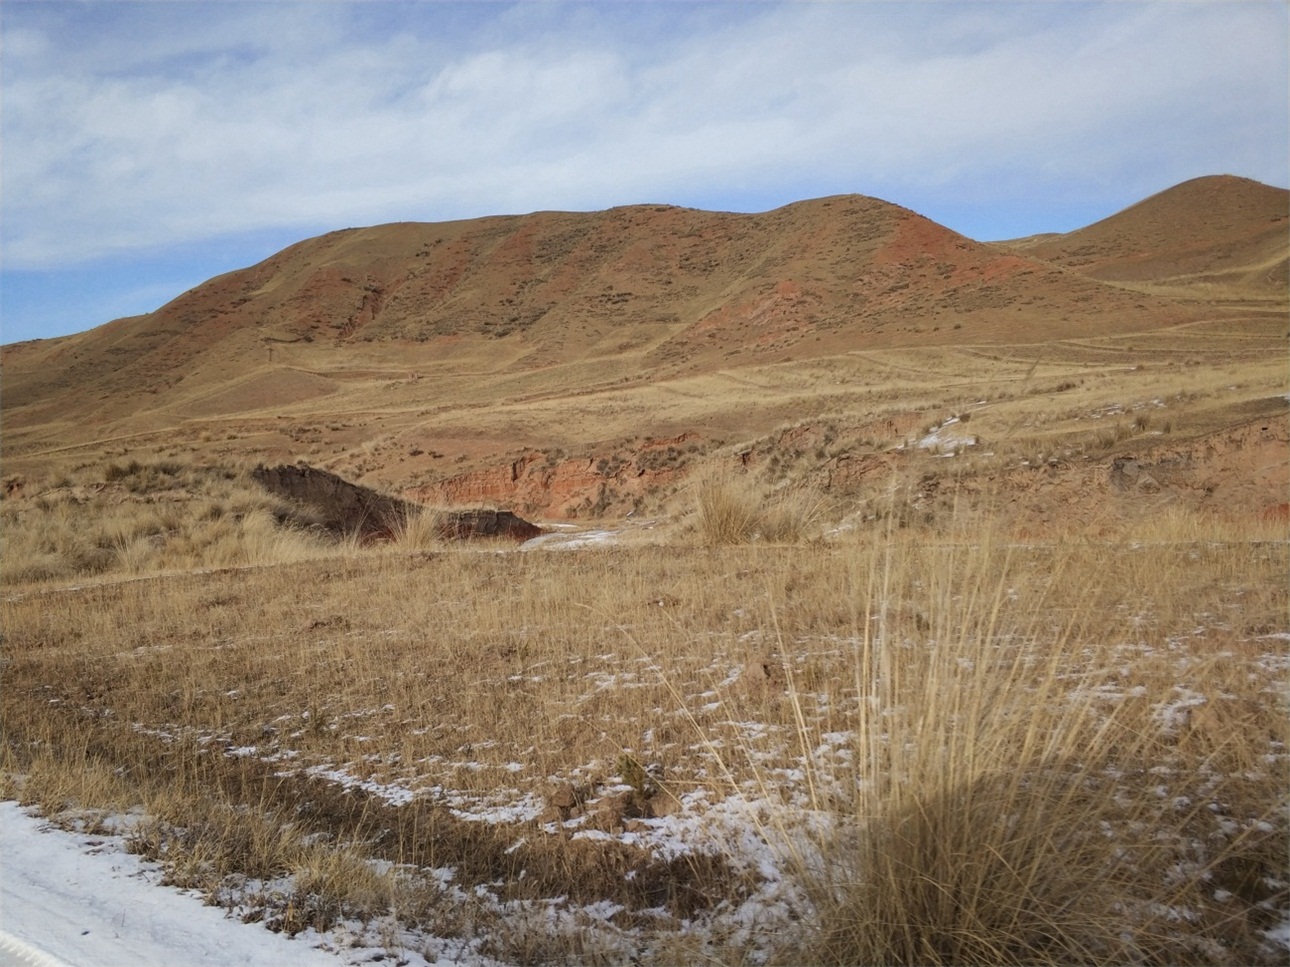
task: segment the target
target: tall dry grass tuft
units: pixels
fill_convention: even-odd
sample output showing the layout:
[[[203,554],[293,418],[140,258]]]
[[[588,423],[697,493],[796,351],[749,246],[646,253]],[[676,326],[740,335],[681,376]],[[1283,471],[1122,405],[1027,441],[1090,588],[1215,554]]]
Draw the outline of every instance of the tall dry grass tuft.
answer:
[[[774,544],[793,544],[805,540],[815,529],[820,515],[821,501],[801,488],[782,487],[766,494],[749,477],[737,477],[727,474],[714,474],[699,482],[697,498],[697,523],[700,536],[708,545],[739,545],[756,541]]]
[[[443,516],[430,508],[413,510],[398,518],[392,528],[392,542],[395,549],[402,551],[417,551],[437,549],[443,545]]]
[[[714,478],[700,483],[698,495],[698,522],[701,535],[707,543],[717,545],[748,543],[753,539],[760,516],[760,511],[756,499],[747,487],[736,487],[729,478]]]
[[[1248,794],[1246,776],[1266,776],[1268,723],[1223,742],[1231,757],[1220,772],[1215,748],[1199,761],[1208,787],[1203,801],[1185,781],[1171,795],[1158,777],[1190,775],[1179,737],[1162,730],[1159,712],[1178,696],[1177,668],[1162,660],[1119,688],[1108,685],[1106,642],[1125,628],[1106,612],[1096,556],[1057,554],[1044,574],[1029,573],[991,543],[918,549],[889,539],[867,580],[866,608],[853,667],[859,703],[852,760],[831,787],[849,790],[828,808],[837,820],[813,860],[798,863],[819,912],[818,934],[807,959],[828,964],[1011,964],[1211,962],[1210,957],[1264,960],[1269,952],[1247,933],[1235,944],[1229,918],[1215,908],[1214,871],[1247,862],[1252,836],[1267,844],[1270,821],[1287,803]],[[891,631],[911,588],[926,636],[912,639]],[[1217,804],[1243,815],[1241,832],[1215,832]],[[1250,696],[1247,707],[1264,708],[1266,697]],[[1277,892],[1264,884],[1260,898],[1267,902]]]

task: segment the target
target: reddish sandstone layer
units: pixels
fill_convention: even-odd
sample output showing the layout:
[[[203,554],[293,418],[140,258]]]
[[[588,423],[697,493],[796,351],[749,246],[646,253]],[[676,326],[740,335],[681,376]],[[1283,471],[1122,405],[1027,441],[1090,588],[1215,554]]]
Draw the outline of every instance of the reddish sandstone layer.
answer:
[[[483,505],[505,506],[524,516],[554,519],[568,519],[595,516],[621,516],[633,510],[644,497],[662,492],[678,483],[686,471],[686,445],[695,438],[688,433],[676,438],[647,441],[634,451],[616,451],[608,455],[555,459],[536,451],[526,453],[506,463],[460,474],[436,483],[404,490],[405,497],[428,505],[448,507]]]

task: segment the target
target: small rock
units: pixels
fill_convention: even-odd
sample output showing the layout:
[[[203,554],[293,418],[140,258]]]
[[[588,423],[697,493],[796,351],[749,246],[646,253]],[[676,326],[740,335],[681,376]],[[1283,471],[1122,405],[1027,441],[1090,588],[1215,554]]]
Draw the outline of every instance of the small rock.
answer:
[[[592,827],[604,831],[623,829],[628,820],[650,818],[652,814],[648,803],[634,790],[627,791],[603,797],[588,807],[589,823]]]
[[[763,658],[754,658],[748,662],[741,675],[739,681],[744,687],[752,691],[766,691],[771,689],[784,687],[785,679],[783,667],[779,663]]]
[[[649,798],[649,808],[653,816],[657,818],[676,814],[682,811],[684,806],[678,797],[666,790],[661,790]]]
[[[578,798],[572,784],[563,782],[548,798],[549,804],[562,809],[571,809],[578,805]]]

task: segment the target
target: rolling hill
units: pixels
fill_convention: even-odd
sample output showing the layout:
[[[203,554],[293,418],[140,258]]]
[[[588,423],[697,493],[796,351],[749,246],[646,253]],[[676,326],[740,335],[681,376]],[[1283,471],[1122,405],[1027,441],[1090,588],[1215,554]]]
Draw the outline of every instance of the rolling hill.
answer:
[[[645,204],[589,213],[549,212],[433,224],[403,223],[338,231],[298,243],[256,265],[213,278],[147,315],[121,319],[75,336],[3,346],[3,452],[8,472],[31,472],[52,462],[179,448],[207,458],[308,461],[419,499],[505,503],[524,497],[528,511],[561,515],[621,512],[657,488],[683,480],[677,449],[704,456],[736,444],[746,453],[768,453],[793,425],[834,423],[862,441],[878,426],[888,445],[946,409],[999,396],[1079,384],[1095,374],[1109,381],[1161,360],[1204,368],[1245,357],[1265,364],[1285,325],[1288,192],[1242,179],[1221,176],[1188,181],[1079,231],[1002,243],[978,243],[899,206],[855,194],[814,199],[760,214],[733,214]],[[1021,407],[1006,432],[1012,441],[1054,435]],[[1079,412],[1063,415],[1074,432]]]
[[[1285,190],[1234,176],[1210,176],[1191,180],[1159,193],[1094,224],[1069,233],[1048,235],[1011,243],[1011,249],[1104,281],[1193,290],[1203,286],[1216,295],[1235,295],[1284,300],[1290,277],[1287,270],[1287,239],[1290,235],[1290,203]]]
[[[645,371],[672,373],[784,358],[795,352],[824,355],[870,345],[919,345],[951,338],[932,334],[960,327],[952,341],[1022,342],[1105,334],[1121,327],[1127,312],[1142,329],[1188,318],[1178,306],[1109,289],[1047,262],[977,243],[900,207],[857,195],[807,201],[756,216],[638,205],[589,214],[547,213],[438,224],[398,224],[334,232],[293,246],[259,264],[212,279],[146,316],[118,320],[91,332],[10,353],[4,400],[10,412],[53,396],[103,404],[116,413],[152,409],[185,394],[194,385],[222,386],[273,347],[316,342],[333,348],[337,366],[367,343],[407,343],[409,359],[441,360],[483,352],[498,364],[527,370],[585,360],[631,358]],[[293,397],[326,391],[326,383],[287,389]]]

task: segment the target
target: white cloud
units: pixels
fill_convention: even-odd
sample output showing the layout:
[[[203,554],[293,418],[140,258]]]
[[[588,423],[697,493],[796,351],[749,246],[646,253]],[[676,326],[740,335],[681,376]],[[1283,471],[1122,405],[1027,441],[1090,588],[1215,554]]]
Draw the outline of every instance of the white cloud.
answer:
[[[1012,191],[1019,197],[1128,182],[1144,193],[1196,174],[1229,170],[1283,184],[1287,135],[1285,8],[1266,4],[946,5],[819,4],[684,6],[205,4],[57,6],[9,4],[4,16],[4,258],[9,268],[38,268],[242,231],[298,225],[307,230],[400,219],[435,219],[554,207],[589,208],[646,200],[691,203],[735,195],[754,205],[839,190],[912,197],[922,191],[988,199]]]

